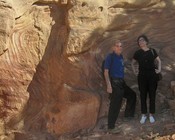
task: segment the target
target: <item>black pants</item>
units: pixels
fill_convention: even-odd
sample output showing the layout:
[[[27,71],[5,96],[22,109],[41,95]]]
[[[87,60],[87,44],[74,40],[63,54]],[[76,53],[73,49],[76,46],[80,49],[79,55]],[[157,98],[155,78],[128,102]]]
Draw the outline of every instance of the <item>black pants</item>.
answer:
[[[155,73],[147,73],[145,74],[139,74],[138,77],[138,82],[140,94],[141,104],[141,112],[142,114],[146,114],[147,112],[147,95],[149,95],[149,112],[152,114],[156,113],[155,112],[155,105],[156,93],[157,85],[157,81]]]
[[[120,79],[114,79],[116,80],[111,80],[113,92],[110,95],[110,103],[108,115],[108,129],[113,129],[115,127],[115,123],[119,114],[122,102],[123,97],[127,99],[126,107],[125,112],[125,117],[133,117],[135,112],[136,98],[136,93],[130,88],[125,84],[124,80]]]

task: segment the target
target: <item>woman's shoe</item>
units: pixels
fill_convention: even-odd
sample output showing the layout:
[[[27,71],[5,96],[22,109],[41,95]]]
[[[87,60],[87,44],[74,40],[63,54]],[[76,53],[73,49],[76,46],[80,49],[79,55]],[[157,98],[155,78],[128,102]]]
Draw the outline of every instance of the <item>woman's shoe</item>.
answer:
[[[140,122],[142,124],[144,124],[146,122],[147,116],[146,115],[142,115]]]
[[[150,114],[149,119],[150,123],[154,123],[155,121],[154,117],[151,115]]]

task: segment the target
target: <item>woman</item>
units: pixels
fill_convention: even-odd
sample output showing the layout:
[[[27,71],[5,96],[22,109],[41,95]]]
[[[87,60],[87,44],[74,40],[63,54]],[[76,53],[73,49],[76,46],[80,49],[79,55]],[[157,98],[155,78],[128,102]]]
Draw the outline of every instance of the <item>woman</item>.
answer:
[[[154,123],[155,121],[154,117],[155,111],[155,99],[156,95],[157,83],[156,73],[160,73],[161,71],[161,61],[155,50],[156,49],[149,48],[148,45],[149,41],[147,37],[144,35],[142,35],[138,37],[137,42],[140,49],[135,52],[133,58],[132,63],[132,67],[134,74],[138,76],[138,84],[140,93],[141,105],[141,110],[142,116],[140,122],[142,124],[144,124],[146,122],[147,116],[147,95],[149,95],[149,117],[150,123]],[[158,63],[158,66],[156,70],[155,68],[155,59]],[[135,64],[136,63],[140,64],[138,70],[136,69]]]

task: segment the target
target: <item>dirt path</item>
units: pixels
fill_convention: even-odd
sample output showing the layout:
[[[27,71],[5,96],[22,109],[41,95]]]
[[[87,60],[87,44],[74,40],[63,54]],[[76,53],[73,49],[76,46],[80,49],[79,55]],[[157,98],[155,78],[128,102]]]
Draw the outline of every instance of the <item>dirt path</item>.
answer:
[[[96,127],[94,128],[92,132],[88,133],[87,135],[81,136],[80,135],[73,139],[76,140],[151,140],[156,139],[156,140],[160,139],[164,140],[173,140],[172,137],[173,134],[175,134],[175,119],[172,114],[172,111],[170,110],[165,110],[155,116],[156,120],[156,122],[152,124],[151,124],[148,119],[145,124],[140,124],[139,121],[140,118],[136,113],[136,117],[133,119],[129,121],[124,121],[122,116],[123,116],[122,112],[118,119],[116,125],[118,127],[122,130],[122,132],[118,134],[109,134],[106,132],[107,128],[107,117],[101,118],[98,123]],[[164,135],[168,136],[165,138],[159,138],[162,136],[166,136]],[[169,136],[166,135],[171,135]]]

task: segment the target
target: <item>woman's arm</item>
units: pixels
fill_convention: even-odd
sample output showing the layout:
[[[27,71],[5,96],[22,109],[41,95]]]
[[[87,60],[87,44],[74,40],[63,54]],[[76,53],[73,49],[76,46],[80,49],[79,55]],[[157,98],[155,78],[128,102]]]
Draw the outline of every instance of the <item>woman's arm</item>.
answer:
[[[161,61],[158,55],[155,60],[157,61],[157,67],[156,71],[155,69],[156,73],[160,73],[161,71]]]
[[[138,62],[134,59],[133,58],[131,63],[132,69],[135,75],[137,76],[139,71],[138,70]]]

